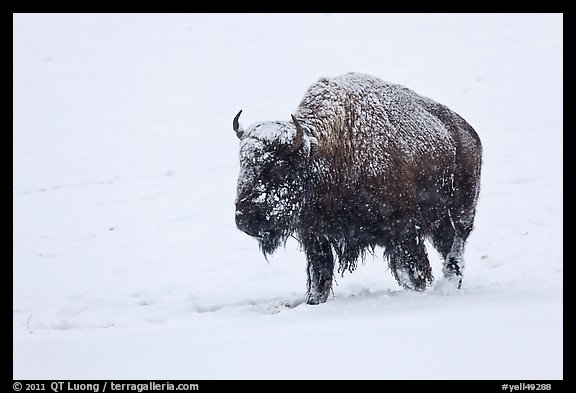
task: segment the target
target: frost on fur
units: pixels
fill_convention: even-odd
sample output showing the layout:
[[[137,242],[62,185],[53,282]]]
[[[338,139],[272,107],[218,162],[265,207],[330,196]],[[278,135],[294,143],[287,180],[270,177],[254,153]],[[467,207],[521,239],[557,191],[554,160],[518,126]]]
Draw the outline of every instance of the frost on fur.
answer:
[[[236,204],[236,221],[238,228],[257,239],[265,256],[270,255],[292,235],[299,239],[308,261],[308,303],[323,303],[330,292],[335,259],[340,273],[355,270],[358,261],[378,246],[383,247],[393,274],[400,285],[408,289],[424,290],[434,281],[424,244],[427,237],[444,258],[443,274],[461,283],[464,264],[462,257],[465,242],[472,229],[479,190],[482,148],[478,135],[464,119],[445,106],[405,88],[365,74],[351,73],[333,78],[323,78],[309,88],[290,121],[267,121],[256,123],[244,130],[238,124],[238,115],[234,120],[234,127],[240,139],[240,171]]]

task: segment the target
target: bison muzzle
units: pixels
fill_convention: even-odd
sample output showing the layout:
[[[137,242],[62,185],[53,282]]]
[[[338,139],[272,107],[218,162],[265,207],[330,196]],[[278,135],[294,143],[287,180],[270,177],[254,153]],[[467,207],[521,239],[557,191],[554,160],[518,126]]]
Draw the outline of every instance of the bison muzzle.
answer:
[[[257,239],[266,258],[291,236],[298,240],[307,257],[307,304],[318,304],[326,301],[331,291],[335,261],[341,274],[356,269],[357,261],[380,245],[399,286],[423,292],[434,281],[424,242],[428,238],[443,258],[443,276],[460,289],[464,268],[463,254],[465,243],[472,229],[480,186],[482,146],[477,133],[463,118],[445,106],[402,86],[389,83],[365,74],[350,73],[334,78],[323,78],[309,88],[290,121],[270,121],[258,122],[245,129],[239,123],[240,111],[233,120],[233,128],[240,140],[240,172],[237,187],[235,223],[239,229]]]

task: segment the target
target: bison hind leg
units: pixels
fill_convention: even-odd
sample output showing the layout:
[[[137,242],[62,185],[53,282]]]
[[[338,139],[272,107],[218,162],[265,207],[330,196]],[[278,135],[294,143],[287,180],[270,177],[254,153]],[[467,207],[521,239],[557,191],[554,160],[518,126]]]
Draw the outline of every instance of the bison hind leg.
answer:
[[[443,269],[442,269],[444,277],[450,282],[451,282],[459,289],[461,288],[463,275],[464,263],[462,258],[464,247],[464,240],[460,237],[456,236],[454,239],[450,250],[444,260]]]
[[[433,243],[435,247],[439,252],[443,259],[443,266],[442,271],[445,279],[459,289],[461,288],[464,268],[464,262],[463,257],[465,241],[470,231],[470,225],[462,225],[458,222],[454,222],[449,214],[437,222],[433,230]]]
[[[434,280],[423,238],[414,227],[408,231],[403,231],[399,239],[395,239],[389,247],[386,247],[385,255],[388,259],[391,270],[398,284],[404,288],[419,291],[424,291],[428,285],[432,284]]]

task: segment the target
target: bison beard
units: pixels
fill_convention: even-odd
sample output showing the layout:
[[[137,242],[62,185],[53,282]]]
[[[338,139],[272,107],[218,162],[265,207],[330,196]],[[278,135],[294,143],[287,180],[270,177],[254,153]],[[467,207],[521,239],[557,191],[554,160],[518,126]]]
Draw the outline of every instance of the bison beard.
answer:
[[[479,190],[482,147],[478,135],[464,119],[446,107],[403,87],[364,74],[351,73],[330,79],[322,79],[309,88],[291,121],[269,121],[256,123],[244,130],[239,123],[240,111],[233,121],[233,127],[240,141],[240,172],[236,205],[236,221],[238,228],[258,239],[262,251],[267,258],[292,235],[300,242],[308,261],[307,304],[325,303],[331,291],[335,260],[340,274],[355,269],[358,261],[378,246],[382,247],[394,277],[402,287],[419,291],[425,290],[434,280],[424,243],[428,238],[443,257],[443,276],[460,289],[464,267],[463,255],[465,242],[472,229]]]

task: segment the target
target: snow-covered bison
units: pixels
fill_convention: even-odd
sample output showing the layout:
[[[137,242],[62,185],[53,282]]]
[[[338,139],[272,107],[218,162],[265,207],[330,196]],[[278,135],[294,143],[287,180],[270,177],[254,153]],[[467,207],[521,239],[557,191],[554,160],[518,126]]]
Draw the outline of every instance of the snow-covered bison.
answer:
[[[463,118],[445,106],[405,88],[365,74],[349,73],[335,78],[323,78],[309,88],[290,121],[266,121],[256,123],[244,130],[237,121],[242,111],[233,119],[233,127],[240,141],[240,172],[237,187],[235,220],[238,228],[258,240],[264,256],[271,254],[292,235],[299,241],[307,257],[307,304],[324,303],[331,292],[335,259],[339,264],[338,272],[354,271],[358,260],[381,245],[397,283],[406,288],[422,291],[434,281],[424,242],[428,237],[443,258],[443,275],[459,289],[462,281],[464,244],[472,229],[479,191],[482,147],[477,133]]]

